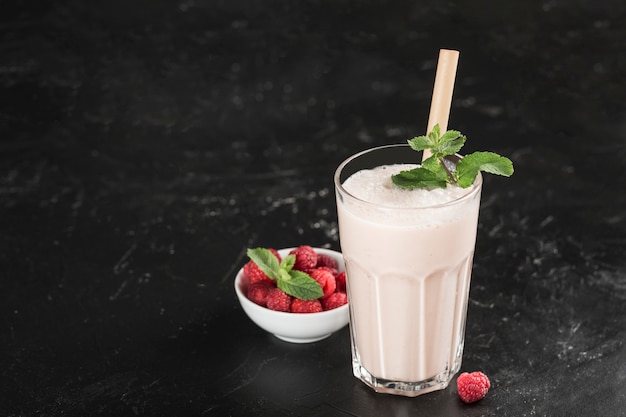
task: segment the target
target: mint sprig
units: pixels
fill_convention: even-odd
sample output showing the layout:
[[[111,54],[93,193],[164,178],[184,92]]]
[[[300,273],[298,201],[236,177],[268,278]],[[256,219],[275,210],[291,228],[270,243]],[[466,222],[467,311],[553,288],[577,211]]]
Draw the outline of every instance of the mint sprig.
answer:
[[[448,184],[454,184],[464,188],[470,187],[474,182],[479,171],[510,177],[514,171],[512,160],[492,152],[475,152],[460,158],[456,164],[447,157],[457,154],[465,143],[467,138],[458,131],[454,130],[447,130],[442,136],[438,123],[426,136],[419,136],[409,140],[408,143],[413,150],[420,151],[428,150],[432,155],[423,161],[421,166],[410,170],[406,170],[392,176],[393,183],[402,188],[410,189],[421,188],[446,188]]]
[[[265,248],[247,249],[247,255],[268,277],[277,282],[277,287],[286,293],[294,297],[304,300],[313,300],[323,296],[323,291],[319,283],[310,276],[304,272],[292,269],[295,264],[295,255],[291,254],[287,256],[280,262],[272,252]]]

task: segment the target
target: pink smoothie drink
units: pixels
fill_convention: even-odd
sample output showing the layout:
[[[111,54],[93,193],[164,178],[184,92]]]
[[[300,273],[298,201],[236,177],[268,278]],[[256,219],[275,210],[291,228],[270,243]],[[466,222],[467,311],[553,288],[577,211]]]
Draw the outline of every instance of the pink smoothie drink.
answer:
[[[416,153],[403,144],[372,149],[349,158],[340,166],[335,175],[340,242],[346,265],[350,315],[353,368],[354,375],[379,392],[413,396],[445,388],[460,368],[464,343],[465,322],[477,226],[482,180],[479,174],[473,186],[464,189],[454,186],[432,190],[408,190],[397,187],[391,182],[391,175],[416,166],[406,165],[407,161],[415,161]]]

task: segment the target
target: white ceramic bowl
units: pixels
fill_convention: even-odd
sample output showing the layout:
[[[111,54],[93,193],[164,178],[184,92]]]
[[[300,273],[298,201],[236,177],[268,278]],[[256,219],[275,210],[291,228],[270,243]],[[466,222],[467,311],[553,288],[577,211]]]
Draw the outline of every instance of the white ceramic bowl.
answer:
[[[349,320],[349,314],[348,303],[338,308],[317,313],[292,313],[276,311],[263,307],[247,299],[247,281],[244,277],[242,268],[237,273],[234,284],[236,293],[243,309],[250,319],[260,327],[284,341],[295,343],[308,343],[318,341],[328,337],[333,333],[345,326]],[[329,255],[337,261],[339,271],[344,271],[344,263],[341,253],[327,249],[319,248],[313,248],[317,253]],[[294,248],[278,249],[279,254],[284,258]]]

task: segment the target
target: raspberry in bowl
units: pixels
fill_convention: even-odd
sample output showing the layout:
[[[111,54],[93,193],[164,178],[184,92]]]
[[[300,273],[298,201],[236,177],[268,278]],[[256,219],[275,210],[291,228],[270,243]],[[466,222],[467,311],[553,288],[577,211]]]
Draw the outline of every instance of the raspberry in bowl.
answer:
[[[298,279],[303,279],[306,285],[312,280],[302,278],[302,274],[314,279],[319,285],[314,289],[319,292],[319,296],[308,294],[302,299],[286,293],[279,286],[276,280],[271,279],[251,260],[237,272],[234,284],[237,297],[244,311],[255,324],[282,340],[294,343],[309,343],[325,339],[348,324],[349,315],[345,285],[345,270],[342,255],[338,252],[322,248],[313,248],[309,246],[265,251],[266,261],[271,260],[276,265],[287,265],[286,269],[293,268]],[[298,290],[304,290],[296,288],[295,294],[303,294]],[[276,262],[269,257],[276,256]],[[295,255],[290,259],[285,259],[290,255]],[[293,283],[301,282],[294,278]]]

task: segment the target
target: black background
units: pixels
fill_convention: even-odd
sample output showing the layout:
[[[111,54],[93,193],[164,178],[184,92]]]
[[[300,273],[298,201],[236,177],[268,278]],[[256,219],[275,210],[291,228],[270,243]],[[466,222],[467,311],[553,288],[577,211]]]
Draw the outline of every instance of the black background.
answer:
[[[626,296],[625,143],[626,6],[623,1],[327,1],[161,0],[92,2],[65,0],[3,2],[0,26],[0,416],[379,416],[621,416],[626,408]],[[339,250],[332,175],[338,164],[353,153],[374,146],[402,142],[425,131],[439,48],[457,49],[461,52],[449,126],[469,136],[464,152],[491,150],[511,157],[517,170],[512,178],[485,176],[468,320],[463,371],[482,370],[491,377],[492,389],[484,400],[472,406],[462,405],[453,388],[412,399],[375,394],[351,375],[348,328],[317,344],[297,345],[282,342],[255,326],[240,309],[231,282],[245,260],[245,248],[257,246],[287,247],[305,244]]]

